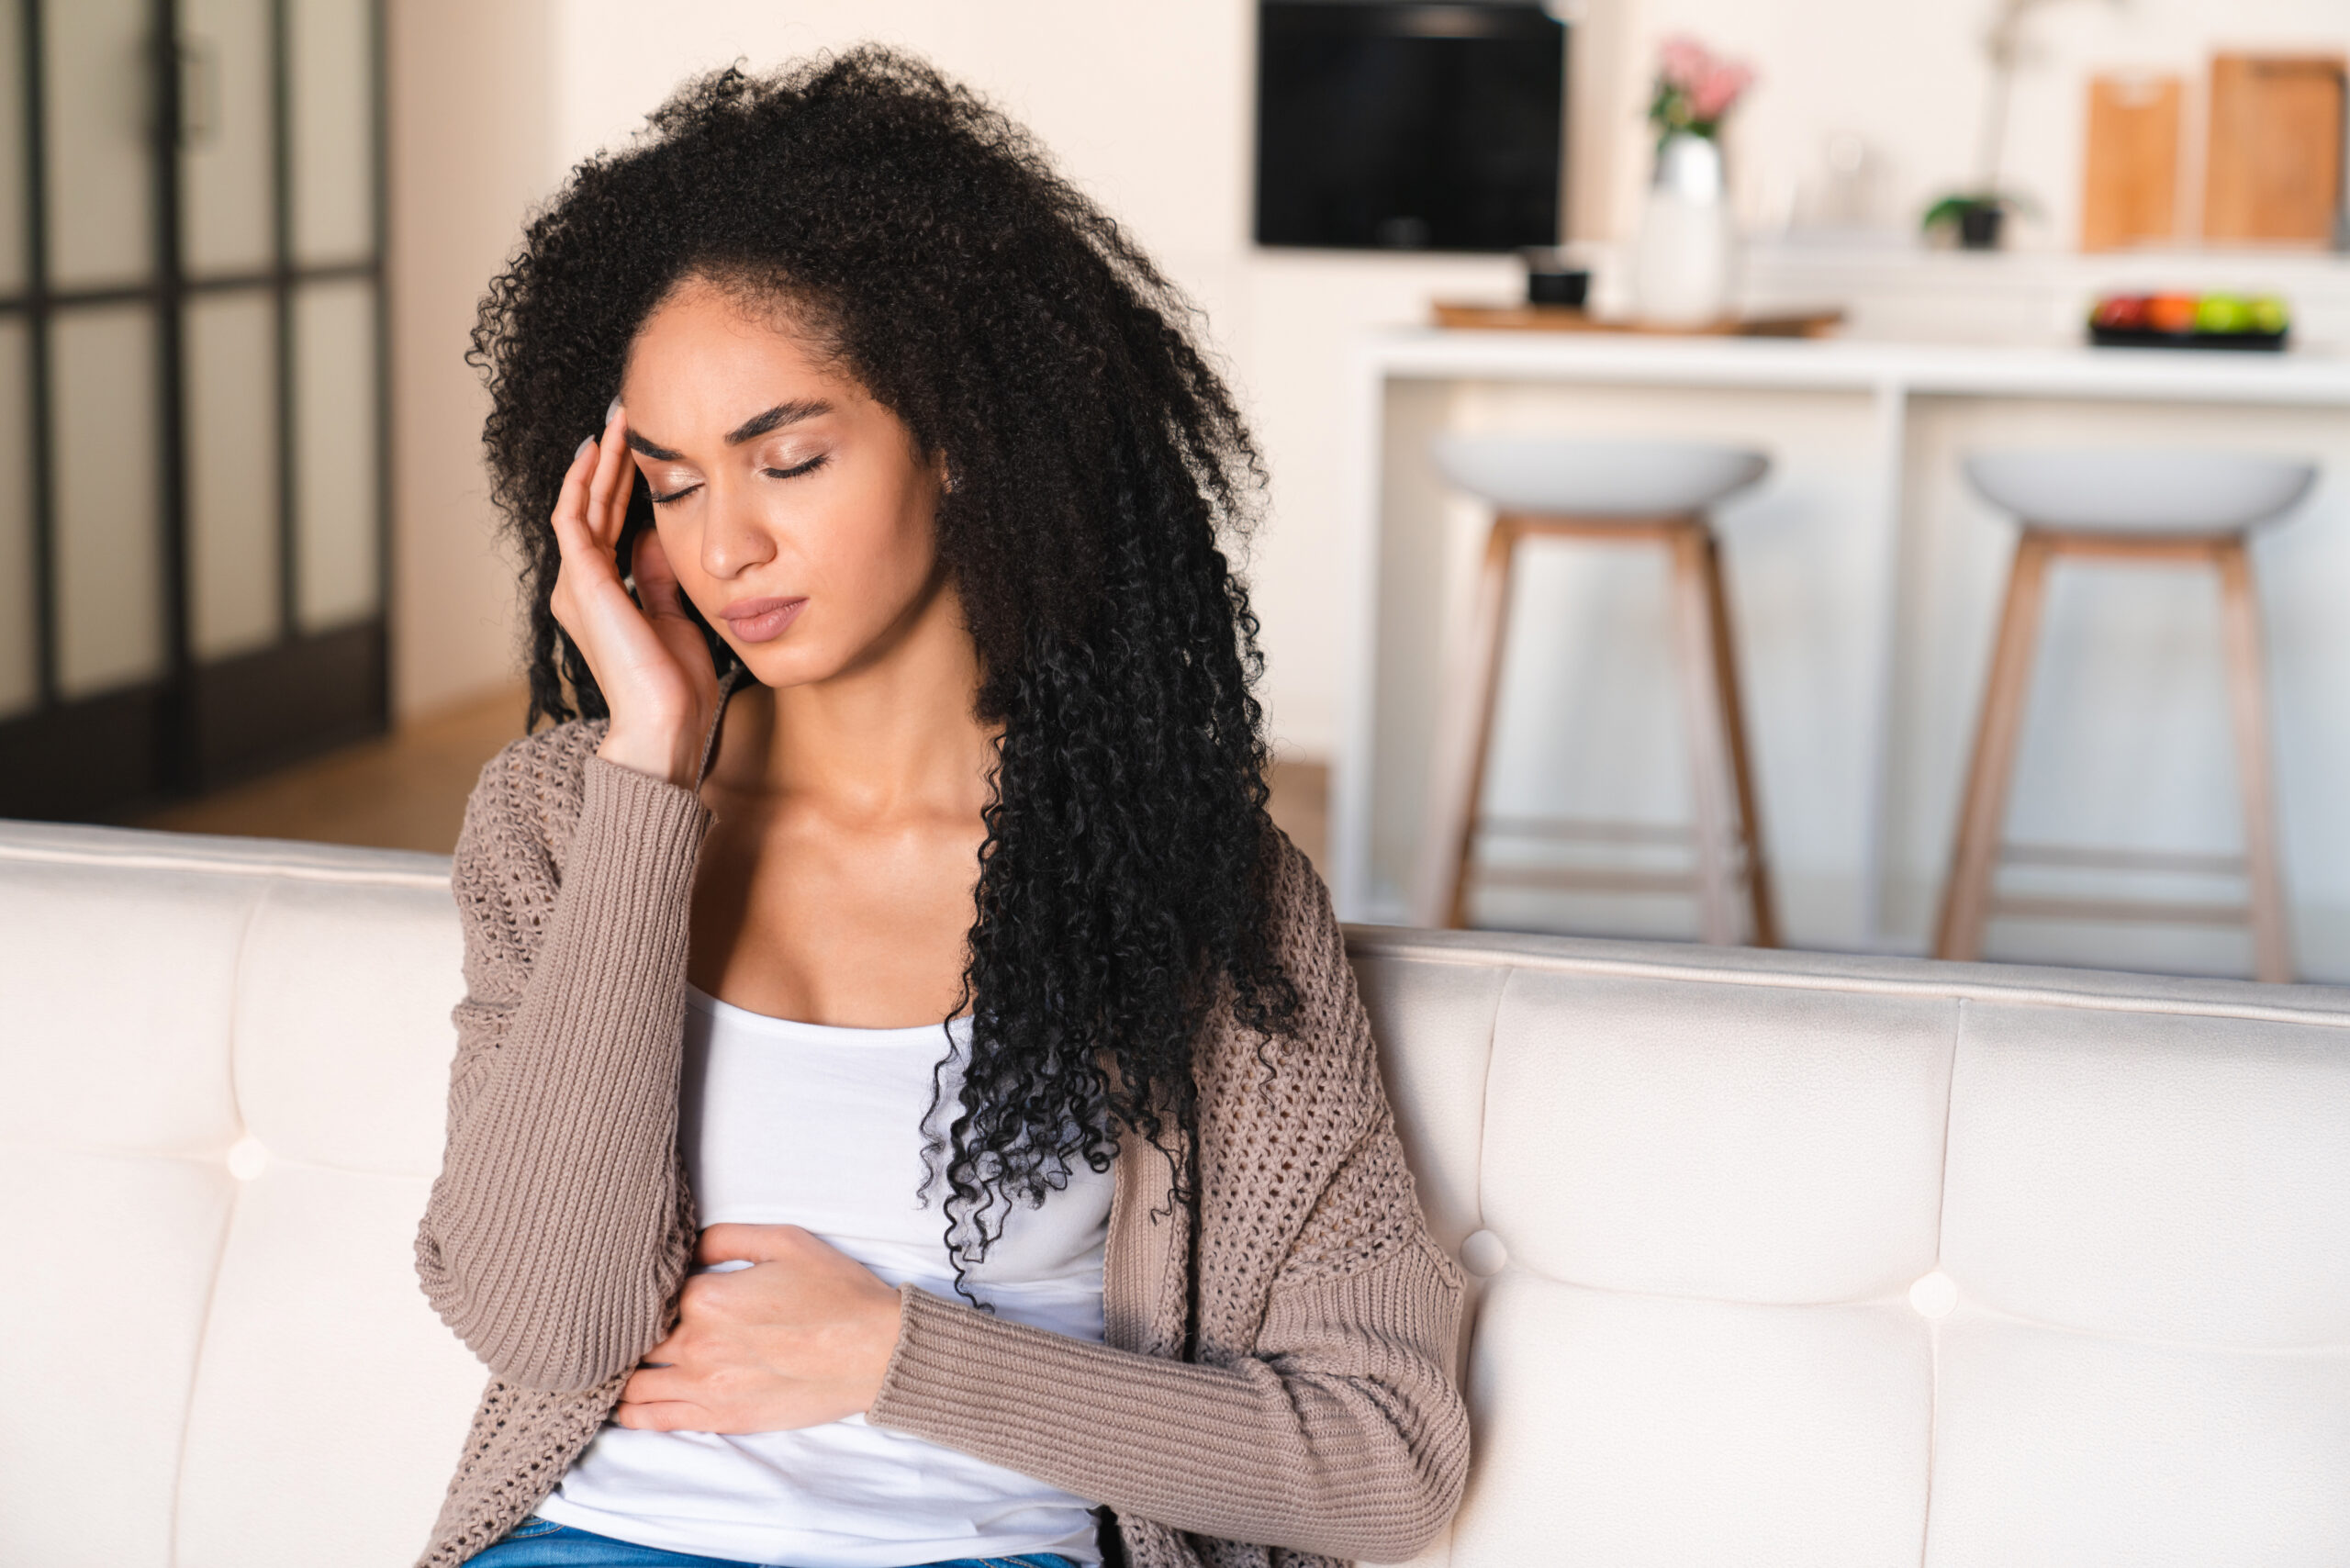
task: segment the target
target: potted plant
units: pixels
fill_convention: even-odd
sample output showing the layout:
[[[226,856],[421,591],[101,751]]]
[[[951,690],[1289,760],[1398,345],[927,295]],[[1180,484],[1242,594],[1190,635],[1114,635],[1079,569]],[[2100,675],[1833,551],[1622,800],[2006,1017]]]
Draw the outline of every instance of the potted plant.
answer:
[[[1953,230],[1960,248],[1985,252],[1999,248],[2006,217],[2010,212],[2030,215],[2031,207],[2021,197],[1998,189],[2015,70],[2025,56],[2023,28],[2029,15],[2054,0],[1998,0],[1993,20],[1982,41],[1988,69],[1977,159],[1977,179],[1973,189],[1941,197],[1925,213],[1921,225],[1930,238],[1948,227]]]
[[[2009,210],[2022,211],[2024,203],[2019,197],[1997,194],[1970,193],[1947,196],[1935,202],[1924,215],[1921,227],[1930,236],[1947,228],[1954,230],[1958,245],[1965,250],[1986,251],[1998,249],[2005,218]]]
[[[1719,136],[1724,121],[1755,79],[1750,67],[1718,56],[1691,37],[1677,35],[1664,40],[1647,116],[1657,138],[1656,169],[1647,196],[1633,269],[1634,293],[1641,318],[1661,325],[1706,326],[1726,315],[1731,296],[1732,237]]]

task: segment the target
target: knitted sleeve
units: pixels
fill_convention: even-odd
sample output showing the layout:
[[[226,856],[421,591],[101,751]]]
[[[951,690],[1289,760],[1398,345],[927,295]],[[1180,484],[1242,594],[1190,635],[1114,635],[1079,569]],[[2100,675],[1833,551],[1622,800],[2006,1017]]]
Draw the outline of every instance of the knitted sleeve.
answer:
[[[1289,878],[1284,960],[1300,982],[1304,1017],[1273,1059],[1298,1065],[1263,1072],[1251,1042],[1226,1052],[1203,1118],[1199,1310],[1208,1327],[1188,1362],[1109,1348],[1011,1323],[907,1287],[900,1343],[867,1420],[926,1437],[1181,1532],[1343,1558],[1391,1562],[1412,1558],[1438,1534],[1466,1484],[1468,1417],[1450,1373],[1463,1291],[1460,1271],[1429,1237],[1381,1087],[1368,1030],[1326,897],[1308,868],[1304,888]],[[1252,1325],[1245,1346],[1214,1331],[1216,1322]]]
[[[634,1364],[660,1337],[689,1259],[691,1217],[675,1145],[685,964],[694,871],[709,813],[693,792],[589,756],[583,764],[584,794],[567,846],[556,846],[548,802],[531,777],[549,748],[546,735],[519,743],[488,767],[469,804],[452,873],[464,938],[467,994],[454,1012],[460,1037],[451,1081],[446,1148],[415,1244],[420,1280],[435,1310],[499,1378],[533,1390],[594,1389]]]

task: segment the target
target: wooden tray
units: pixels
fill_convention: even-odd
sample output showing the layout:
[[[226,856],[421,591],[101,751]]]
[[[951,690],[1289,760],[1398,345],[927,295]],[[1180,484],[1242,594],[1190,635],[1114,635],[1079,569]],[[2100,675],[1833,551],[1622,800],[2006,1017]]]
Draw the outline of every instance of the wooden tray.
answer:
[[[1644,325],[1634,321],[1595,319],[1582,308],[1541,305],[1494,305],[1438,301],[1432,306],[1433,323],[1439,328],[1472,330],[1513,330],[1657,335],[1815,338],[1829,336],[1845,317],[1840,308],[1725,319],[1707,327],[1675,328]]]

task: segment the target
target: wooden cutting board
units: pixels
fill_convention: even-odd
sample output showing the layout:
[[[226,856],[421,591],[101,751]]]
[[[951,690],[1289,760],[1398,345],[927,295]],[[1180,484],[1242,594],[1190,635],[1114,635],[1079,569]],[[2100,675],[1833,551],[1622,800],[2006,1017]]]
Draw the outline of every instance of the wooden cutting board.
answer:
[[[2221,55],[2212,60],[2204,234],[2212,241],[2331,243],[2341,194],[2345,61],[2342,55]]]
[[[2150,242],[2176,241],[2183,81],[2175,75],[2097,75],[2089,84],[2080,244],[2083,251],[2103,251]]]

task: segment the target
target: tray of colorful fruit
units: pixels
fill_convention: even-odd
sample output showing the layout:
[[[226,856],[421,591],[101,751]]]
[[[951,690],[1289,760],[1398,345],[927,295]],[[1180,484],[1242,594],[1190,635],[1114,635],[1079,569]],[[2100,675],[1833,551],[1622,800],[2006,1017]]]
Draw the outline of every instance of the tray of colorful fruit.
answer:
[[[2096,345],[2229,350],[2276,351],[2285,348],[2289,330],[2288,311],[2283,300],[2272,295],[2248,297],[2226,293],[2191,294],[2111,294],[2098,298],[2088,319],[2089,339]]]

